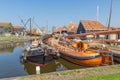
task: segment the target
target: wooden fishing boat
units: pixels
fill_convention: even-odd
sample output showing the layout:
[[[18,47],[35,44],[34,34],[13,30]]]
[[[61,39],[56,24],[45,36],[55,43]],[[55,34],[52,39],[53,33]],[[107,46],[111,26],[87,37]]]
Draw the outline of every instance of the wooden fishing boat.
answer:
[[[44,38],[43,41],[44,42],[49,45],[58,52],[60,53],[61,57],[69,61],[79,65],[86,66],[96,66],[105,65],[109,65],[113,64],[112,57],[112,56],[107,47],[105,46],[101,47],[103,48],[96,47],[98,46],[94,47],[91,47],[86,43],[82,41],[73,39],[72,40],[65,38],[62,36],[57,38],[51,35],[48,35],[48,37]]]
[[[21,57],[20,58],[21,62],[26,62],[36,65],[43,66],[47,64],[53,59],[51,55],[49,55],[45,54],[45,52],[38,48],[32,48],[34,49],[30,49],[29,51],[23,53]]]

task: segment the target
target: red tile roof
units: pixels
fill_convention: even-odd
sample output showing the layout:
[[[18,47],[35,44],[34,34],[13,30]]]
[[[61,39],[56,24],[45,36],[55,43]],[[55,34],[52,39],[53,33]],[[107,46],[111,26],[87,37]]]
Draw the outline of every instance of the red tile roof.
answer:
[[[86,30],[107,30],[107,29],[104,25],[97,21],[87,20],[83,20],[81,21],[84,26]]]
[[[21,28],[25,28],[22,26],[14,26],[12,27],[16,29]]]
[[[55,32],[62,32],[60,31],[65,30],[69,32],[75,33],[78,27],[78,25],[77,24],[69,23],[68,26],[64,27],[60,27],[55,30]]]
[[[55,32],[60,32],[64,30],[66,30],[66,28],[62,27],[60,27],[56,29]]]
[[[78,24],[69,23],[67,27],[66,27],[68,32],[72,32],[75,33],[78,27]]]
[[[0,27],[5,27],[10,23],[5,22],[0,22]]]

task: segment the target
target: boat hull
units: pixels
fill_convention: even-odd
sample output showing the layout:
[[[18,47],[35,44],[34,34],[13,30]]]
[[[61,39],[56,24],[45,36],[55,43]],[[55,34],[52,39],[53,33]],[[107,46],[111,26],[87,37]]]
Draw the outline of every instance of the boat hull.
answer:
[[[31,56],[27,57],[27,62],[32,64],[42,66],[46,65],[53,59],[51,55],[46,56],[42,55],[37,55],[39,56]]]
[[[66,55],[65,56],[63,52],[61,55],[62,58],[67,60],[73,63],[83,66],[100,66],[101,65],[103,60],[101,59],[103,59],[102,56],[98,56],[94,58],[88,59],[80,59],[74,58],[70,56]]]

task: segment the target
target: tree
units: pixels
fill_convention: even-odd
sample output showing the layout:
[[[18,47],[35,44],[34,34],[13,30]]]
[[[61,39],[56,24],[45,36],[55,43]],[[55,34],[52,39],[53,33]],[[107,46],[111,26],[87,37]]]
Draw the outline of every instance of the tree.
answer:
[[[6,32],[11,32],[12,30],[12,24],[10,22],[5,28]]]

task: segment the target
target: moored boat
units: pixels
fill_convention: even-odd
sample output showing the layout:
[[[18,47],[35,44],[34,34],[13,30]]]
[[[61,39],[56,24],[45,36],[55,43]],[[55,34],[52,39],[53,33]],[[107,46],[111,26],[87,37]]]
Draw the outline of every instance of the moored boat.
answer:
[[[113,64],[112,57],[112,56],[107,47],[105,46],[101,48],[91,47],[86,43],[80,40],[72,41],[74,40],[67,39],[62,36],[62,37],[55,38],[54,36],[49,37],[50,36],[42,41],[46,43],[55,49],[60,53],[61,57],[69,61],[79,65],[86,66],[96,66],[105,65],[109,65]]]
[[[47,64],[52,60],[52,56],[50,55],[45,54],[44,51],[38,48],[34,48],[32,49],[28,50],[30,51],[24,52],[20,58],[21,62],[26,62],[36,65],[42,66]]]

